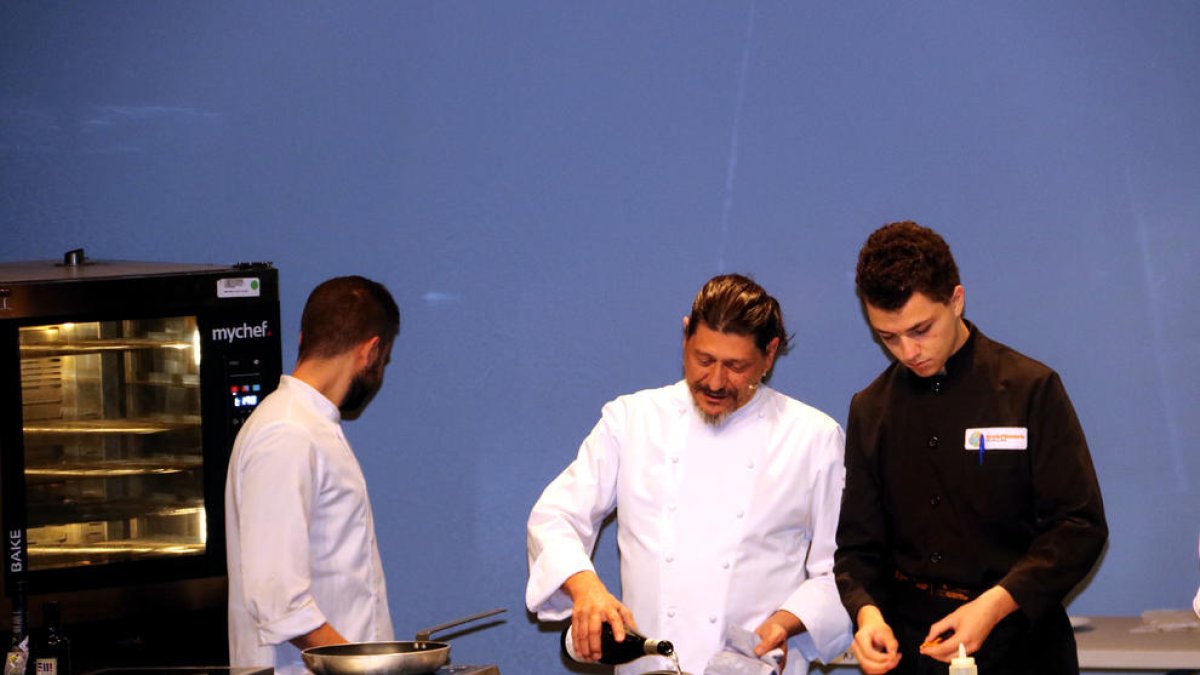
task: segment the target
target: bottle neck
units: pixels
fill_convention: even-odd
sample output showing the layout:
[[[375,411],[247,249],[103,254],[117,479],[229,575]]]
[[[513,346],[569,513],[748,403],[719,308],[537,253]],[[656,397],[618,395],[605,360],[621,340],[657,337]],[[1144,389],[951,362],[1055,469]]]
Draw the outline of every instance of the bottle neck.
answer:
[[[27,636],[28,628],[26,624],[26,599],[25,594],[24,581],[17,581],[15,585],[14,593],[12,597],[12,645],[16,646]]]
[[[647,639],[644,644],[644,650],[647,655],[655,655],[668,656],[673,653],[673,646],[671,642],[664,640],[659,640]]]

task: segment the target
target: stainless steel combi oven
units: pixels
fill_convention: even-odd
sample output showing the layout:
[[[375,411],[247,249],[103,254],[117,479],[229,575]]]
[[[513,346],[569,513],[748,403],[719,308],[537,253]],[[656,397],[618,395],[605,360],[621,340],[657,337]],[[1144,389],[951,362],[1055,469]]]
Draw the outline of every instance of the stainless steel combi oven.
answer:
[[[233,437],[260,399],[276,387],[281,373],[277,270],[267,262],[220,266],[87,260],[80,252],[71,252],[63,261],[0,263],[0,485],[6,558],[4,580],[8,596],[21,579],[35,608],[39,596],[54,597],[73,618],[92,620],[120,616],[130,603],[160,601],[178,605],[221,601],[225,564],[222,486]]]

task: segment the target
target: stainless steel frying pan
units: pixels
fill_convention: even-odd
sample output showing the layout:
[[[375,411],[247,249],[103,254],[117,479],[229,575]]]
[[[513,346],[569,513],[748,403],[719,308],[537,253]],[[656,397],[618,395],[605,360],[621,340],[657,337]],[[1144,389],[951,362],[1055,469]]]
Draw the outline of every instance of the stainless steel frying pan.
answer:
[[[449,661],[450,647],[449,643],[429,640],[433,634],[451,628],[505,612],[504,608],[497,608],[428,628],[417,633],[415,641],[377,642],[367,642],[309,648],[302,651],[302,657],[307,668],[316,675],[414,675],[432,673]]]

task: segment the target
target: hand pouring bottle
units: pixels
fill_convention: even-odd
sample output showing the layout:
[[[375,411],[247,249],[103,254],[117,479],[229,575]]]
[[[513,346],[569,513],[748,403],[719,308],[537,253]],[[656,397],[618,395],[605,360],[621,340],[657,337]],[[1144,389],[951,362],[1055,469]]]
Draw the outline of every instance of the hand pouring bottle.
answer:
[[[973,657],[967,656],[964,645],[960,643],[957,656],[951,659],[949,670],[949,675],[978,675],[977,668]]]
[[[601,629],[601,655],[597,662],[612,665],[624,664],[648,655],[670,656],[675,651],[670,641],[649,639],[626,627],[624,641],[617,643],[610,623],[604,622]],[[561,646],[564,653],[574,661],[582,663],[588,662],[576,654],[573,641],[572,628],[569,624],[562,634]]]

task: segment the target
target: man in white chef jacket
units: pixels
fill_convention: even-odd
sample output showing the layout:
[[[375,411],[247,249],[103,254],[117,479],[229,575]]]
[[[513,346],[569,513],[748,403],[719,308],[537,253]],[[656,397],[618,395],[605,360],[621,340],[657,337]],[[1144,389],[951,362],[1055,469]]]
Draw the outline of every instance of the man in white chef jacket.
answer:
[[[806,674],[809,660],[830,661],[849,646],[852,626],[839,598],[832,573],[835,534],[844,480],[842,428],[826,414],[764,386],[776,359],[789,349],[779,303],[755,282],[741,275],[722,275],[709,280],[695,298],[690,316],[684,320],[684,379],[672,385],[619,397],[605,405],[601,419],[583,443],[574,462],[546,488],[529,515],[527,607],[545,621],[571,618],[575,652],[587,659],[598,658],[601,623],[610,623],[619,641],[627,624],[650,638],[671,640],[684,671],[700,675],[711,658],[726,647],[726,628],[737,625],[759,636],[757,655],[779,647],[787,653],[784,674]],[[590,557],[602,522],[616,509],[623,598],[614,598],[596,574]],[[666,658],[650,656],[615,670],[620,675],[670,667]]]
[[[329,279],[311,292],[302,314],[298,364],[291,376],[283,375],[278,389],[265,398],[245,423],[235,442],[228,472],[225,497],[229,596],[229,645],[231,666],[269,666],[283,674],[306,674],[300,650],[335,643],[394,640],[384,577],[364,475],[339,423],[343,418],[355,420],[380,388],[399,326],[399,311],[392,296],[381,284],[358,276]]]

